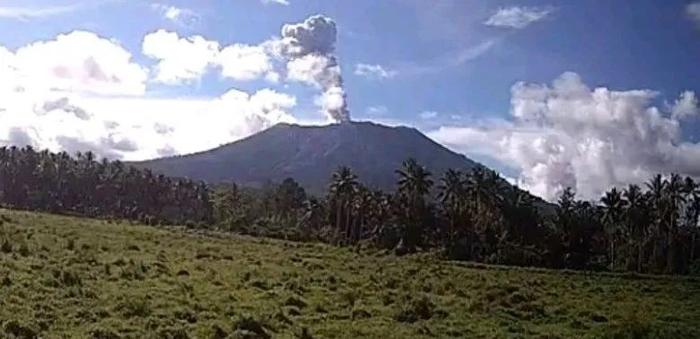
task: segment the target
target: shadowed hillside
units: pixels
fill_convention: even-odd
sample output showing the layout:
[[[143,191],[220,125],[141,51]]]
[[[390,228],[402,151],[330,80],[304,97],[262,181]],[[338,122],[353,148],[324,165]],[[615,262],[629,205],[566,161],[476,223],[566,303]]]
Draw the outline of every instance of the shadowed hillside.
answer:
[[[326,126],[306,126],[279,124],[245,139],[204,152],[188,155],[135,163],[138,167],[146,167],[170,176],[187,177],[212,183],[231,181],[250,186],[259,186],[269,181],[279,182],[288,177],[292,177],[310,191],[316,193],[325,191],[331,173],[341,165],[349,166],[370,187],[392,190],[396,182],[395,170],[408,158],[414,158],[437,176],[449,168],[470,169],[477,166],[475,162],[462,155],[453,152],[431,140],[415,129],[404,127],[389,127],[369,122],[345,122]]]

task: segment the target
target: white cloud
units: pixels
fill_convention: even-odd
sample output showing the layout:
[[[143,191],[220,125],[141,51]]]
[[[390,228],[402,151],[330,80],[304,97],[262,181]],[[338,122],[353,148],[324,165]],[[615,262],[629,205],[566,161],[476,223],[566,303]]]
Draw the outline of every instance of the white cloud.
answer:
[[[32,145],[38,148],[71,152],[91,150],[102,156],[132,160],[205,150],[252,134],[279,122],[294,122],[295,118],[288,112],[297,104],[293,96],[266,89],[248,93],[233,89],[220,96],[212,98],[152,98],[145,93],[146,70],[131,61],[130,54],[115,42],[86,32],[73,32],[49,41],[33,43],[13,52],[0,45],[0,145]],[[190,73],[176,73],[170,78],[185,77],[198,73],[200,65],[186,63],[184,67]]]
[[[421,119],[426,120],[435,118],[439,115],[438,112],[434,111],[423,111],[425,112],[421,112],[419,116],[420,116]]]
[[[20,20],[24,20],[54,16],[60,15],[72,12],[80,8],[80,5],[68,5],[66,6],[33,7],[14,7],[0,6],[0,18],[7,18]]]
[[[672,115],[676,120],[680,120],[700,115],[700,109],[698,99],[693,91],[684,91],[681,95],[671,108]]]
[[[223,49],[219,54],[216,61],[221,67],[222,76],[238,80],[251,80],[265,76],[268,81],[277,82],[278,76],[274,69],[270,58],[262,46],[253,46],[242,44],[233,44]]]
[[[383,79],[391,78],[397,75],[397,72],[393,70],[389,70],[380,65],[376,65],[366,64],[361,63],[356,65],[354,73],[356,75],[363,76],[368,78]]]
[[[518,83],[512,87],[511,112],[514,121],[491,121],[487,126],[445,126],[429,133],[432,138],[464,153],[494,157],[506,164],[521,170],[518,184],[547,199],[554,199],[567,185],[575,188],[582,197],[596,199],[609,187],[643,182],[655,173],[679,172],[687,175],[700,176],[700,145],[681,140],[680,126],[682,122],[670,112],[663,112],[652,104],[657,94],[649,90],[616,91],[605,88],[589,89],[575,73],[565,73],[548,85]],[[691,96],[685,92],[677,102],[682,106],[687,105]]]
[[[694,3],[689,3],[686,7],[686,11],[691,20],[695,21],[696,24],[700,25],[700,2],[692,2]]]
[[[535,22],[540,21],[552,13],[552,8],[543,8],[543,9],[532,7],[526,7],[512,6],[514,7],[501,8],[486,21],[484,23],[485,25],[497,27],[502,27],[518,29],[524,28]]]
[[[267,5],[268,4],[275,4],[287,6],[291,3],[287,0],[261,0],[262,3]]]
[[[99,94],[122,95],[139,95],[145,91],[146,72],[144,68],[133,62],[131,54],[116,42],[100,37],[93,33],[82,31],[76,31],[59,35],[53,40],[36,42],[18,49],[15,53],[1,52],[5,56],[0,56],[7,64],[3,72],[12,69],[13,85],[16,89],[29,90],[58,90],[74,92],[87,92]]]
[[[30,97],[19,94],[2,104],[4,111],[0,111],[0,144],[30,144],[38,148],[72,152],[92,150],[101,156],[131,160],[158,157],[163,149],[170,149],[173,154],[189,153],[209,149],[247,136],[280,122],[295,122],[295,118],[287,111],[296,105],[296,98],[267,88],[251,94],[233,89],[216,98],[202,98],[160,99],[144,97],[117,98],[113,97],[73,96],[58,99]],[[82,116],[75,112],[85,112]]]
[[[159,30],[145,36],[143,40],[142,47],[143,53],[147,56],[159,61],[155,69],[155,80],[167,84],[176,84],[198,80],[202,77],[211,63],[214,62],[219,52],[219,44],[213,41],[209,41],[200,36],[195,36],[187,38],[180,38],[177,33]]]
[[[197,23],[200,19],[200,15],[190,9],[186,8],[182,8],[174,6],[158,3],[154,3],[150,5],[152,9],[157,12],[165,19],[179,25],[186,26],[191,26]]]
[[[159,30],[145,36],[142,46],[143,54],[159,61],[155,68],[155,81],[170,84],[179,84],[199,80],[210,69],[216,67],[220,68],[222,76],[236,80],[244,81],[264,78],[272,82],[277,82],[279,76],[274,70],[271,59],[265,49],[264,45],[254,46],[242,44],[234,44],[221,48],[218,42],[208,40],[200,36],[180,37],[177,33]]]

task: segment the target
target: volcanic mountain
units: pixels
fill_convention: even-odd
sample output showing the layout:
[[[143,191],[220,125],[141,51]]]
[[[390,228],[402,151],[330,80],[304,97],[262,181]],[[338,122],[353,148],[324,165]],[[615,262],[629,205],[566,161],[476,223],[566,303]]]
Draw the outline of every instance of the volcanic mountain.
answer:
[[[231,181],[242,185],[258,187],[268,182],[279,182],[291,176],[310,192],[317,193],[325,191],[333,171],[342,165],[350,167],[363,183],[373,188],[393,190],[397,178],[395,172],[407,158],[414,158],[437,177],[450,168],[467,170],[480,165],[461,154],[455,153],[430,139],[414,128],[402,127],[390,127],[369,122],[345,122],[323,126],[302,126],[290,124],[279,124],[246,138],[205,152],[134,163],[137,167],[150,168],[156,172],[172,176],[203,180],[212,184]]]

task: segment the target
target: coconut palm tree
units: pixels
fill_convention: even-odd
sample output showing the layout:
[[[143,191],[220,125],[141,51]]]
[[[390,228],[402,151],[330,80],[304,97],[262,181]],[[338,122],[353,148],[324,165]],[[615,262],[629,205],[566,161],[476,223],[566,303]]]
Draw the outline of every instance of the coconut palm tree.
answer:
[[[676,265],[677,255],[678,224],[680,217],[681,217],[680,212],[686,201],[686,197],[684,193],[684,179],[679,175],[674,173],[670,177],[666,186],[666,194],[668,206],[667,215],[666,250],[666,273],[676,273],[677,269]]]
[[[403,162],[402,167],[396,171],[399,177],[397,184],[399,197],[403,204],[403,208],[406,226],[404,237],[405,244],[408,250],[412,250],[419,245],[422,237],[422,224],[426,211],[425,196],[429,193],[433,183],[430,172],[416,162],[416,160],[411,158]]]
[[[610,191],[606,192],[605,196],[600,200],[603,205],[603,213],[602,220],[608,235],[610,264],[611,270],[615,270],[615,245],[620,229],[623,211],[623,201],[620,193],[616,188],[612,188]]]
[[[340,242],[339,233],[344,229],[346,241],[350,235],[350,227],[353,197],[358,188],[357,176],[352,171],[349,167],[341,166],[333,173],[330,185],[330,197],[335,203],[335,208],[336,240]]]
[[[456,227],[456,220],[462,213],[463,208],[464,188],[464,181],[462,172],[452,169],[448,169],[440,180],[438,198],[442,206],[443,211],[447,214],[449,221],[449,228],[447,234],[447,241],[451,246]]]
[[[642,193],[641,188],[637,185],[631,184],[622,192],[625,200],[624,207],[624,221],[630,249],[635,245],[637,250],[636,267],[637,272],[642,272],[642,268],[644,255],[644,246],[646,234],[648,233],[651,221],[651,215],[647,201],[646,195]],[[631,258],[631,249],[629,255]]]

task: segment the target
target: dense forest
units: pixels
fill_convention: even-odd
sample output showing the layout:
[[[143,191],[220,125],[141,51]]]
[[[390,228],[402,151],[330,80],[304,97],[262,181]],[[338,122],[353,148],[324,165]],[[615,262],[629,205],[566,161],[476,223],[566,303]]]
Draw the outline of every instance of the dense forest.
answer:
[[[193,228],[214,229],[303,241],[321,241],[342,246],[374,247],[402,254],[418,251],[436,251],[448,259],[475,261],[496,264],[594,270],[630,271],[643,273],[700,274],[697,240],[700,211],[700,186],[690,177],[656,175],[643,186],[631,185],[623,189],[612,188],[598,201],[580,201],[571,189],[565,189],[555,206],[549,207],[526,192],[508,184],[495,172],[481,167],[465,172],[450,170],[437,178],[414,160],[408,159],[397,172],[397,189],[391,193],[370,189],[346,166],[331,174],[327,194],[323,197],[311,196],[292,178],[256,189],[240,187],[232,183],[211,188],[204,183],[167,177],[127,166],[118,161],[97,160],[91,152],[79,154],[74,158],[66,153],[38,152],[31,148],[0,147],[0,205],[6,207],[95,217],[137,220],[151,224],[181,224]]]

